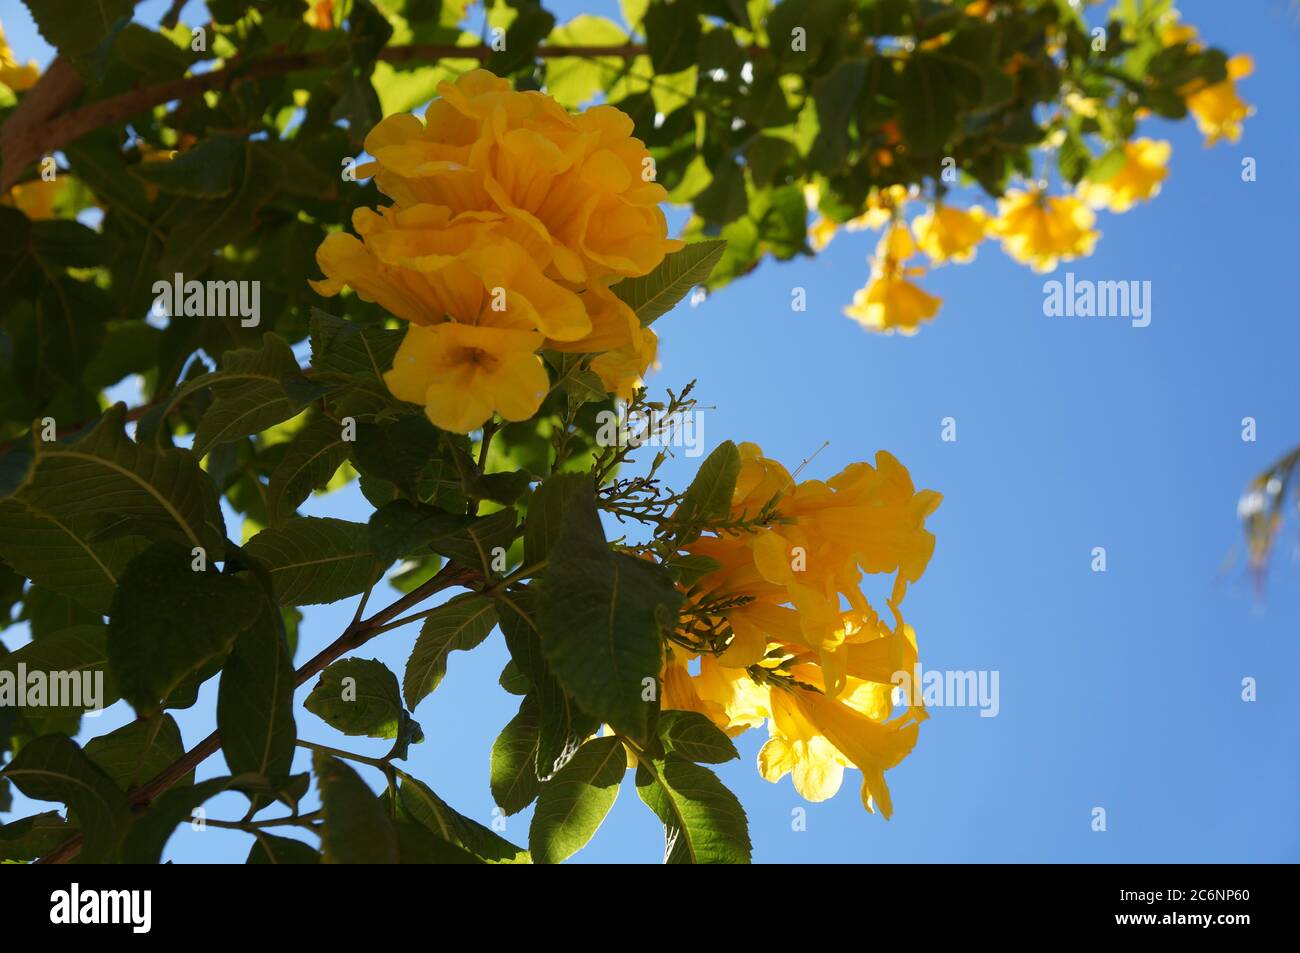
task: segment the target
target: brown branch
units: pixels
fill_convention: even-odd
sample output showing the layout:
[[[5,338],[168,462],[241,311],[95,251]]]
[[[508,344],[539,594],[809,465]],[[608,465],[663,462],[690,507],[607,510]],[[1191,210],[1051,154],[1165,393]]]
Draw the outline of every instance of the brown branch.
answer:
[[[434,577],[367,619],[351,623],[337,639],[298,669],[295,674],[294,687],[299,687],[340,657],[358,648],[380,633],[384,625],[427,598],[446,589],[467,584],[481,579],[481,573],[448,562]],[[146,809],[151,802],[219,749],[220,741],[218,732],[214,731],[147,783],[128,792],[128,797],[132,810],[137,813]],[[39,864],[64,863],[76,857],[80,849],[83,835],[79,832],[35,862]]]
[[[98,128],[121,121],[162,103],[188,99],[209,91],[225,91],[246,80],[304,70],[337,66],[346,61],[346,51],[340,49],[283,55],[247,61],[236,59],[220,68],[137,89],[65,112],[85,88],[78,73],[68,62],[58,57],[0,129],[0,195],[17,182],[29,162],[55,151]],[[415,44],[383,48],[377,57],[384,62],[400,63],[462,59],[488,60],[495,51],[488,45]],[[538,58],[578,57],[583,58],[612,57],[631,59],[646,52],[644,47],[634,44],[598,46],[545,46],[536,51]]]

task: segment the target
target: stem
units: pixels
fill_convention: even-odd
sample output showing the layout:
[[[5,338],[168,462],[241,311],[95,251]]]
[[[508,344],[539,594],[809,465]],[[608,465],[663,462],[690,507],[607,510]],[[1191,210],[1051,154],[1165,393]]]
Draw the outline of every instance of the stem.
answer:
[[[317,743],[299,739],[294,743],[299,747],[327,754],[337,758],[354,761],[372,766],[387,771],[390,766],[388,762],[382,759],[378,759]]]
[[[466,584],[479,578],[479,573],[449,563],[431,579],[369,618],[349,625],[339,637],[296,671],[294,683],[295,688],[304,684],[334,661],[364,644],[383,630],[384,625],[424,599],[445,589]],[[149,782],[128,792],[128,798],[134,812],[144,811],[151,802],[219,749],[220,745],[219,733],[214,731]],[[38,860],[39,864],[63,863],[75,857],[80,850],[82,835],[78,833]]]
[[[242,830],[251,832],[258,829],[279,826],[301,826],[309,829],[313,827],[313,822],[321,818],[321,812],[317,811],[311,813],[297,816],[279,817],[260,820],[236,821],[229,821],[213,819],[207,819],[204,823],[208,825],[224,829]]]
[[[244,81],[303,70],[334,67],[347,62],[346,52],[338,49],[289,54],[253,60],[234,59],[220,68],[133,90],[69,111],[63,111],[84,93],[84,83],[69,62],[60,57],[25,97],[0,131],[0,152],[5,157],[0,172],[0,195],[19,180],[23,168],[41,155],[50,154],[96,129],[128,119],[164,102],[189,100],[208,91],[224,91]],[[489,45],[412,44],[382,48],[376,58],[388,63],[433,62],[449,59],[489,60],[495,52]],[[645,46],[630,43],[613,45],[545,45],[536,50],[537,58],[619,58],[630,60],[645,54]],[[752,47],[751,55],[761,48]]]

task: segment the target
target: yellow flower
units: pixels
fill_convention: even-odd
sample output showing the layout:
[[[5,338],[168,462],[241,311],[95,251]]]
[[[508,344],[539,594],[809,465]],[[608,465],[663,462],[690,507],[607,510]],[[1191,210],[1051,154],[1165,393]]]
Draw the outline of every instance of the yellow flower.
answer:
[[[1188,109],[1193,115],[1201,132],[1205,135],[1205,146],[1211,146],[1224,139],[1235,143],[1241,138],[1243,121],[1253,113],[1253,109],[1239,97],[1236,88],[1236,81],[1251,75],[1254,69],[1253,59],[1247,55],[1238,55],[1227,60],[1227,78],[1218,83],[1198,86],[1194,85],[1184,91],[1185,101]]]
[[[428,419],[438,427],[451,432],[467,433],[483,425],[495,411],[508,421],[520,421],[533,417],[549,389],[549,379],[540,358],[535,353],[543,338],[537,332],[445,322],[430,326],[411,325],[393,361],[393,368],[384,375],[385,382],[396,398],[424,405]]]
[[[1051,271],[1061,261],[1091,254],[1099,233],[1093,228],[1096,215],[1076,196],[1047,196],[1039,189],[1028,191],[1010,190],[999,202],[999,217],[992,224],[992,230],[1002,238],[1004,250],[1015,260],[1031,265],[1037,272]]]
[[[316,260],[326,278],[309,283],[321,296],[334,296],[347,284],[364,300],[377,302],[395,316],[416,324],[434,324],[448,317],[460,322],[536,331],[558,340],[577,340],[592,331],[581,297],[545,276],[522,248],[494,231],[501,217],[479,212],[453,215],[448,208],[419,204],[408,208],[356,209],[352,223],[361,240],[345,233],[330,233],[317,251]]]
[[[842,225],[847,231],[854,232],[866,229],[877,230],[889,223],[894,216],[895,210],[902,208],[908,198],[908,189],[900,184],[879,189],[873,189],[868,198],[865,211]],[[813,251],[819,251],[826,247],[834,237],[841,226],[825,216],[819,216],[808,229],[809,244]],[[804,190],[805,201],[810,210],[817,211],[820,199],[820,188],[814,183],[809,183]]]
[[[975,256],[976,246],[983,240],[989,218],[981,207],[973,207],[969,211],[937,203],[930,212],[919,216],[913,222],[918,245],[934,262],[941,263],[950,260],[959,263],[970,262]]]
[[[1080,193],[1094,207],[1104,207],[1121,214],[1140,201],[1149,200],[1159,193],[1161,184],[1168,174],[1167,165],[1172,150],[1169,142],[1140,138],[1124,144],[1125,165],[1109,179],[1101,182],[1084,182]]]
[[[40,68],[34,60],[29,60],[26,65],[19,64],[0,26],[0,84],[16,92],[27,90],[36,84],[40,76]]]
[[[909,715],[883,724],[842,700],[834,700],[821,693],[793,686],[771,691],[772,720],[768,723],[771,736],[759,753],[760,774],[773,783],[789,772],[799,794],[809,801],[822,801],[834,795],[841,785],[844,767],[850,764],[863,772],[862,805],[870,812],[876,805],[887,820],[893,814],[893,805],[883,772],[896,766],[911,752],[917,740],[918,724]]]
[[[589,368],[595,372],[608,392],[624,400],[630,400],[635,390],[643,381],[645,375],[656,362],[658,343],[657,335],[649,328],[642,328],[639,333],[639,340],[629,345],[602,353],[592,360]]]
[[[54,209],[58,194],[63,187],[63,177],[52,180],[37,179],[14,185],[0,200],[0,205],[16,208],[33,221],[51,219],[55,214]]]
[[[924,269],[904,267],[904,261],[915,252],[915,245],[905,223],[898,222],[882,239],[878,248],[872,278],[868,285],[856,292],[852,304],[844,309],[844,313],[868,329],[887,332],[899,331],[905,334],[915,334],[922,321],[934,318],[943,300],[928,294],[906,278],[924,273]]]
[[[666,220],[659,206],[668,196],[653,179],[653,163],[643,143],[632,137],[633,120],[613,106],[599,106],[571,116],[552,98],[538,91],[516,92],[506,80],[477,69],[439,86],[439,94],[426,111],[424,122],[405,114],[386,118],[368,135],[364,146],[376,160],[358,170],[361,175],[373,174],[379,189],[403,206],[424,203],[446,206],[454,212],[490,212],[501,216],[500,231],[527,250],[541,268],[567,281],[584,283],[610,277],[645,275],[681,243],[666,238]]]

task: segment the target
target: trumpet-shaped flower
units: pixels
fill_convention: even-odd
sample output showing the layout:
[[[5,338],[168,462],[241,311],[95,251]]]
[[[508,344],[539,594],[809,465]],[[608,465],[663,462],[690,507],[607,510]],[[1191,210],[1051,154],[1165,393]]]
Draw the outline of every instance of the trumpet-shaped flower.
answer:
[[[466,433],[483,425],[495,411],[508,421],[520,421],[533,417],[549,389],[549,380],[541,360],[535,353],[542,341],[541,334],[531,331],[447,321],[433,326],[411,325],[393,361],[393,368],[384,375],[385,382],[396,398],[424,405],[429,420],[446,431]]]
[[[969,262],[975,257],[976,247],[984,238],[988,223],[987,213],[979,207],[964,210],[938,202],[931,211],[916,217],[913,223],[918,246],[936,263],[951,261],[959,263]]]
[[[999,202],[999,216],[992,224],[993,231],[1001,237],[1005,251],[1016,260],[1030,265],[1038,272],[1051,271],[1060,261],[1090,255],[1100,234],[1094,228],[1095,214],[1076,196],[1047,196],[1038,189],[1029,191],[1010,190]]]
[[[1141,138],[1124,144],[1125,161],[1122,168],[1108,179],[1098,182],[1084,182],[1080,192],[1093,207],[1103,207],[1118,213],[1126,211],[1138,202],[1148,200],[1158,194],[1161,184],[1168,174],[1167,165],[1172,149],[1168,142]]]
[[[915,253],[915,244],[905,223],[896,223],[880,242],[871,280],[865,287],[856,292],[852,303],[843,312],[869,330],[915,334],[922,321],[934,318],[943,300],[929,294],[907,279],[924,273],[924,269],[905,267],[904,262]]]

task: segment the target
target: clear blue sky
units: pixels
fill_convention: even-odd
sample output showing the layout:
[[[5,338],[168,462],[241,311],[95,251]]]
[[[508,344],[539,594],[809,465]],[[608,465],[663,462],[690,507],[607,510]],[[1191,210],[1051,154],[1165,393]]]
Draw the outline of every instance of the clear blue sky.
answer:
[[[793,466],[829,439],[807,473],[824,477],[885,447],[946,500],[929,523],[939,538],[935,558],[906,601],[926,668],[999,670],[1002,710],[986,720],[973,709],[934,711],[912,756],[888,775],[897,812],[890,823],[861,811],[853,773],[836,800],[805,806],[789,784],[762,782],[753,764],[765,731],[741,737],[742,759],[720,769],[749,812],[756,861],[1294,861],[1300,859],[1300,706],[1294,684],[1300,665],[1300,569],[1293,530],[1285,536],[1265,595],[1258,599],[1240,563],[1223,565],[1241,546],[1234,505],[1245,481],[1299,440],[1292,226],[1300,217],[1300,129],[1293,110],[1300,77],[1300,8],[1278,0],[1237,4],[1184,0],[1183,15],[1216,45],[1255,56],[1257,71],[1240,89],[1257,110],[1241,143],[1205,149],[1192,123],[1147,127],[1174,145],[1170,177],[1158,199],[1123,216],[1102,215],[1103,238],[1093,256],[1043,277],[1012,263],[987,242],[973,265],[940,268],[922,283],[946,300],[938,319],[913,338],[871,336],[839,313],[865,279],[872,235],[842,235],[816,260],[770,264],[694,308],[684,305],[662,320],[660,388],[699,378],[698,396],[717,408],[706,418],[705,442],[750,439]],[[518,703],[496,685],[507,654],[497,633],[474,653],[453,655],[445,683],[415,712],[428,737],[406,765],[460,811],[491,824],[487,751]],[[1085,279],[1152,281],[1153,321],[1141,330],[1123,321],[1044,317],[1043,282],[1068,270]],[[662,848],[660,827],[628,780],[607,822],[578,861],[658,861]],[[166,852],[175,861],[240,861],[250,845],[242,833],[180,829]],[[349,604],[308,611],[300,660],[331,640],[351,616]],[[4,25],[20,58],[49,56],[18,3],[6,4]],[[388,633],[364,649],[400,673],[416,631]],[[210,731],[216,680],[179,720],[188,744]],[[298,723],[302,737],[382,755],[386,744],[344,739],[303,711]],[[354,490],[309,504],[315,513],[366,518]],[[232,794],[209,804],[212,817],[240,817],[243,799]],[[610,13],[615,2],[564,3],[558,11]],[[528,813],[509,819],[505,837],[526,843]],[[698,461],[678,460],[667,476],[684,485]],[[806,314],[787,308],[793,286],[809,289]],[[92,725],[96,734],[130,716],[120,706]],[[1241,679],[1258,679],[1258,702],[1240,701]],[[1089,570],[1094,546],[1107,548],[1107,573]],[[958,441],[940,441],[940,420],[956,417]],[[1240,181],[1244,156],[1257,158],[1258,182]],[[1257,443],[1239,437],[1244,415],[1258,420]],[[791,809],[808,808],[807,831],[791,831]],[[1108,831],[1092,832],[1090,811],[1106,808]],[[142,3],[141,19],[156,20],[166,3]],[[11,818],[46,807],[19,799]],[[225,770],[216,756],[199,771],[202,778]]]

